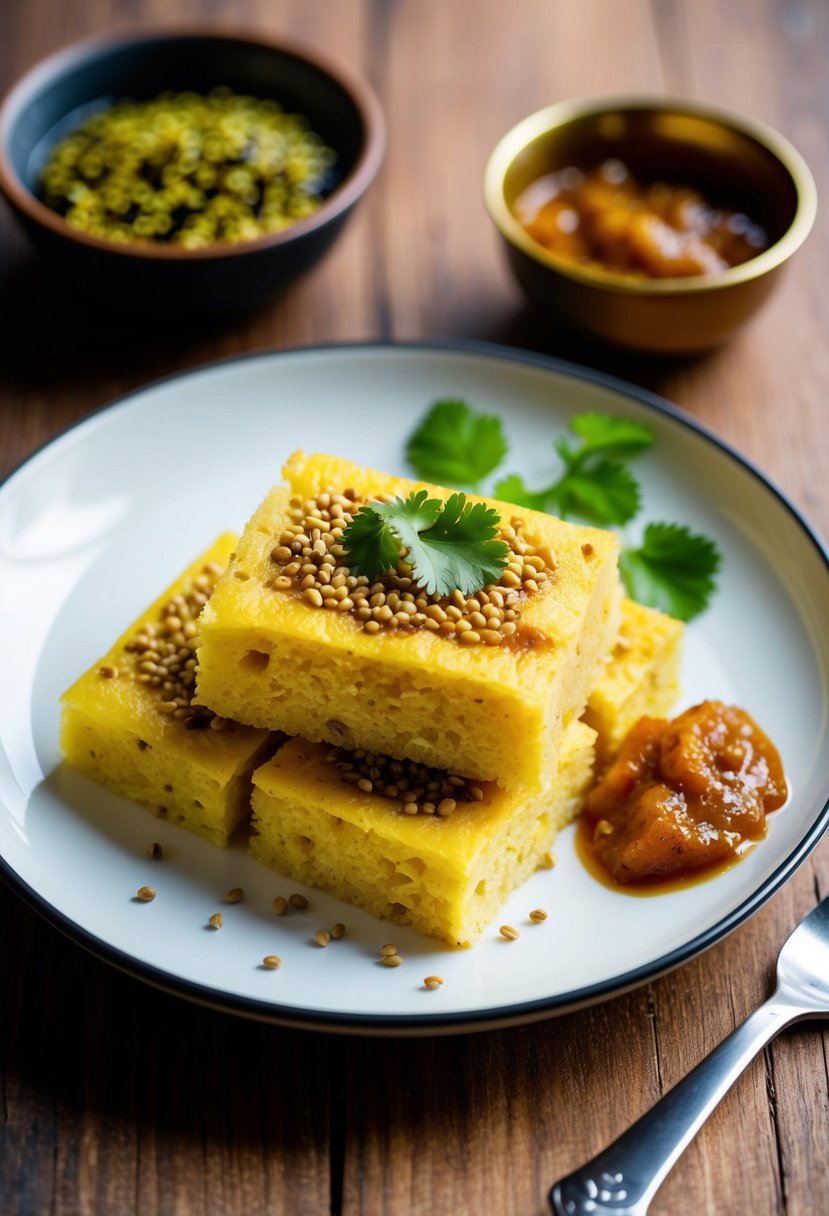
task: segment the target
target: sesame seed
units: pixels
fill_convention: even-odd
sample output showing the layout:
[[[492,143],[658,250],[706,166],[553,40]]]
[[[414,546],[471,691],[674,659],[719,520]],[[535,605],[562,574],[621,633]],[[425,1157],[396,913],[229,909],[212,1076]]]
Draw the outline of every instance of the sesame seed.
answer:
[[[442,977],[437,975],[430,975],[425,978],[423,982],[425,988],[431,990],[437,989],[443,985],[444,981]]]
[[[215,930],[220,929],[223,923],[223,918],[222,914],[217,912],[213,914],[209,917],[209,925]]]
[[[156,898],[157,892],[152,887],[146,886],[141,886],[136,893],[136,899],[142,902],[150,902]]]
[[[322,929],[318,929],[314,935],[314,940],[318,946],[323,948],[328,946],[332,939],[331,934],[329,931]]]
[[[547,912],[542,909],[538,908],[533,910],[529,914],[529,919],[535,923],[541,923],[547,920],[548,916]]]
[[[308,908],[308,901],[306,897],[299,893],[294,893],[289,896],[288,902],[291,907],[297,910],[304,910]]]
[[[280,957],[275,955],[268,955],[263,958],[262,965],[266,970],[277,970],[281,965],[282,961]]]
[[[242,888],[236,887],[227,891],[224,898],[226,903],[233,904],[240,902],[243,898],[244,892]]]
[[[506,924],[501,926],[499,932],[504,939],[511,941],[515,940],[520,936],[520,932],[512,926]]]
[[[284,916],[288,910],[288,901],[282,896],[276,896],[272,903],[272,909],[275,915],[280,916]]]
[[[147,848],[146,852],[148,857],[154,860],[158,860],[161,859],[163,854],[161,845],[157,842],[152,842]]]

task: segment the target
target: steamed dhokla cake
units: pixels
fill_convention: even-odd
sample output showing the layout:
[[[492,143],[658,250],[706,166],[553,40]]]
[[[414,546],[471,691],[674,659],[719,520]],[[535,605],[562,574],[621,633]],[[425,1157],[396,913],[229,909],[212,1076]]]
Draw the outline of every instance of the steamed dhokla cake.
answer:
[[[469,497],[497,511],[500,536],[509,546],[509,563],[498,581],[474,595],[430,595],[415,584],[404,561],[375,581],[351,573],[341,541],[343,530],[363,503],[420,489],[445,502],[451,491],[379,473],[331,456],[295,454],[284,468],[288,484],[272,491],[247,525],[236,554],[206,607],[200,625],[198,700],[221,715],[315,741],[364,748],[512,786],[540,787],[550,781],[563,728],[580,713],[618,634],[621,595],[617,575],[616,536],[494,500]]]
[[[254,774],[252,855],[278,872],[310,886],[322,888],[369,911],[461,947],[471,944],[496,914],[503,901],[542,863],[558,829],[573,818],[592,779],[594,732],[577,720],[565,730],[555,780],[546,791],[505,790],[491,782],[475,782],[415,763],[293,739]]]
[[[589,698],[583,720],[598,733],[597,752],[602,759],[609,759],[615,756],[629,731],[642,716],[664,717],[677,699],[680,689],[681,646],[684,630],[681,622],[659,611],[625,598],[622,605],[622,619],[619,633],[609,662],[601,674]]]
[[[249,813],[250,773],[269,753],[270,732],[229,722],[192,703],[198,619],[235,544],[235,535],[222,536],[120,637],[111,650],[64,694],[60,741],[64,756],[70,765],[119,795],[153,807],[170,819],[217,845],[225,845],[232,830]]]

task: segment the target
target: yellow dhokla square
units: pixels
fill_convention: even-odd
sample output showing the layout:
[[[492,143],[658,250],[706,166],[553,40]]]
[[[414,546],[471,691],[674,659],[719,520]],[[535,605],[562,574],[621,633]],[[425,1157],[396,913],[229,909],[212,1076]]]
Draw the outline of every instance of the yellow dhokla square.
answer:
[[[658,717],[666,715],[680,694],[681,645],[684,631],[682,622],[626,598],[622,605],[622,623],[611,658],[590,695],[583,720],[598,733],[597,752],[603,760],[615,756],[628,732],[643,715]]]
[[[236,825],[250,812],[250,773],[269,753],[270,732],[225,721],[216,722],[206,711],[188,709],[186,688],[192,684],[195,619],[232,552],[236,537],[226,534],[205,553],[119,638],[110,651],[64,694],[60,742],[65,759],[73,767],[119,795],[162,810],[166,817],[217,845],[224,845]]]
[[[404,813],[400,802],[348,783],[328,758],[330,747],[294,738],[254,774],[252,855],[281,874],[328,891],[375,914],[460,946],[472,945],[510,893],[536,870],[559,828],[573,818],[592,778],[594,732],[577,720],[566,729],[554,782],[546,791],[507,791],[493,783],[480,783],[480,801],[460,802],[449,816]]]
[[[306,568],[315,569],[312,545],[326,545],[308,512],[332,489],[356,512],[360,502],[421,488],[444,500],[451,491],[367,470],[342,459],[297,454],[283,470],[289,484],[271,492],[247,525],[237,551],[202,616],[197,699],[221,715],[309,739],[385,753],[512,786],[542,787],[550,780],[564,726],[583,712],[592,685],[617,636],[620,611],[616,538],[609,532],[569,524],[549,516],[485,498],[507,528],[534,552],[540,579],[531,592],[509,570],[488,593],[505,604],[504,643],[463,645],[444,620],[409,627],[396,600],[391,601],[403,622],[398,630],[358,618],[351,596],[360,594],[342,565],[325,605],[308,603],[300,581]],[[298,519],[309,529],[309,555],[296,557],[294,577],[286,577],[283,538]],[[494,605],[460,597],[469,621],[480,621]],[[427,609],[451,618],[462,610],[449,598]],[[410,588],[412,612],[427,613],[413,602],[424,593]],[[360,611],[382,611],[365,599]],[[345,610],[337,610],[336,594],[346,599]],[[492,629],[475,635],[491,640]]]

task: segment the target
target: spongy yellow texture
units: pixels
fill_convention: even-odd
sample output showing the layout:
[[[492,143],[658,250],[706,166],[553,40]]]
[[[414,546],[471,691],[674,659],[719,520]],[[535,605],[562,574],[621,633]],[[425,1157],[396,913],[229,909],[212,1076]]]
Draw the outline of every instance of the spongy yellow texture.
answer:
[[[107,653],[64,694],[60,744],[67,763],[114,792],[142,804],[163,808],[166,817],[218,845],[224,845],[236,825],[249,813],[251,770],[269,754],[269,731],[227,723],[224,730],[187,730],[183,723],[159,712],[157,696],[136,680],[134,658],[123,650],[142,624],[158,621],[162,607],[210,562],[225,564],[237,538],[226,534],[193,563],[122,636]],[[116,678],[103,678],[99,670],[104,664],[118,669]]]
[[[597,751],[603,759],[613,758],[631,727],[644,715],[664,716],[680,694],[681,647],[684,630],[682,622],[625,598],[622,605],[622,621],[618,638],[610,660],[590,695],[583,720],[598,733]]]
[[[344,783],[333,766],[325,761],[327,746],[294,739],[254,774],[252,855],[276,871],[311,886],[322,888],[375,914],[460,946],[472,945],[510,893],[532,873],[560,827],[574,816],[592,776],[594,732],[576,720],[565,731],[556,778],[546,792],[506,791],[492,783],[483,783],[483,801],[460,804],[449,818],[406,814],[386,798]]]
[[[423,630],[404,635],[383,631],[370,636],[349,613],[331,613],[308,605],[299,595],[269,587],[276,569],[269,555],[288,519],[289,496],[312,497],[328,488],[352,489],[365,498],[423,488],[444,499],[449,490],[378,473],[332,457],[295,455],[284,468],[289,485],[271,492],[245,529],[236,555],[201,617],[198,699],[221,715],[309,739],[380,752],[512,786],[541,787],[550,779],[564,726],[580,713],[618,634],[620,596],[617,574],[617,540],[611,533],[565,523],[552,517],[484,498],[507,521],[520,514],[528,540],[552,548],[557,560],[555,577],[521,606],[521,624],[542,632],[550,643],[525,648],[461,646],[453,639]]]

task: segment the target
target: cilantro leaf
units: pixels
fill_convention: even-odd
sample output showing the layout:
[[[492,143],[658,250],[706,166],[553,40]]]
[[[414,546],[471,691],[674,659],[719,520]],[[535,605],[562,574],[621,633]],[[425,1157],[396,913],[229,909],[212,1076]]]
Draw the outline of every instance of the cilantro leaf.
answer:
[[[399,538],[389,530],[384,521],[371,507],[362,506],[343,532],[342,543],[346,551],[350,570],[357,575],[364,574],[371,578],[378,577],[399,563],[401,552],[401,544]]]
[[[430,594],[448,595],[457,588],[466,596],[497,580],[503,571],[510,551],[507,543],[496,538],[499,518],[496,511],[482,503],[470,504],[463,493],[454,493],[444,502],[429,498],[426,489],[411,493],[405,501],[399,497],[388,503],[374,503],[361,508],[343,534],[342,542],[352,569],[371,578],[378,577],[400,561],[400,548],[404,549],[414,580]],[[364,523],[361,518],[364,514],[373,515],[379,526]],[[387,560],[393,550],[394,561]]]
[[[420,478],[442,484],[476,489],[484,478],[500,464],[509,449],[499,417],[476,413],[463,400],[445,399],[435,403],[409,438],[406,450],[407,459]]]
[[[496,511],[482,503],[470,504],[462,493],[455,493],[443,505],[443,510],[432,527],[418,536],[418,543],[409,545],[408,559],[412,564],[414,579],[430,593],[448,594],[455,587],[467,596],[497,580],[503,571],[510,550],[506,542],[497,539],[499,517]]]
[[[546,511],[550,500],[550,493],[545,491],[537,492],[529,490],[526,486],[523,478],[517,474],[511,474],[497,482],[495,488],[495,496],[504,501],[542,512]]]
[[[713,541],[702,535],[693,533],[684,525],[665,523],[653,523],[646,526],[642,545],[637,549],[624,549],[620,559],[620,567],[623,580],[630,596],[639,602],[661,610],[687,622],[704,610],[716,586],[715,576],[721,561],[720,553]]]
[[[648,449],[654,443],[654,433],[649,426],[618,417],[595,412],[587,412],[572,416],[569,428],[583,441],[574,454],[580,461],[596,455],[626,459]]]
[[[570,471],[553,487],[549,497],[558,508],[561,517],[580,515],[599,525],[612,524],[623,524],[631,520],[639,511],[641,504],[641,494],[639,484],[631,472],[621,462],[601,461],[589,468],[577,468]]]

